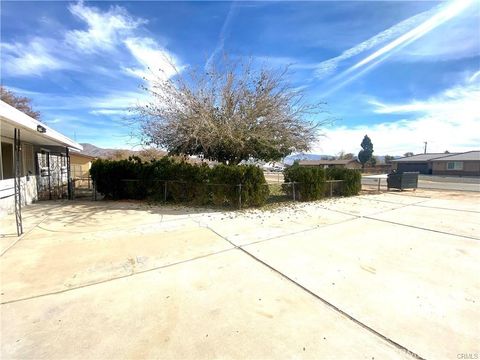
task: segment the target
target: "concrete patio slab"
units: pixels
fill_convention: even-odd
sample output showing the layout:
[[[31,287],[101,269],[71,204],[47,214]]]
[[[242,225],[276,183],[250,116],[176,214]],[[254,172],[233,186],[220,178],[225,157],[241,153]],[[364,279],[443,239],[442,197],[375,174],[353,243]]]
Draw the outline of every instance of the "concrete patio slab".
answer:
[[[411,205],[417,203],[421,203],[421,202],[430,200],[430,196],[422,196],[422,194],[419,190],[418,192],[409,191],[407,192],[386,192],[378,194],[371,194],[359,196],[359,198],[367,200],[376,200],[382,202],[388,202],[401,205]]]
[[[480,331],[478,312],[480,301],[480,282],[471,280],[480,272],[480,249],[478,241],[364,219],[358,219],[352,221],[244,247],[249,252],[359,320],[425,358],[455,358],[459,352],[478,352],[478,335]]]
[[[236,213],[229,214],[221,218],[202,219],[199,225],[209,227],[237,245],[244,245],[250,243],[278,237],[348,220],[355,217],[319,208],[319,205],[305,204],[296,204],[289,207],[293,211],[275,210],[267,211],[251,210],[235,214]]]
[[[412,226],[464,236],[480,239],[480,217],[478,213],[456,210],[415,206],[397,209],[387,212],[371,215],[372,218],[394,222]]]
[[[478,231],[478,213],[474,210],[480,198],[470,194],[419,190],[415,192],[402,192],[290,204],[259,210],[230,211],[157,205],[135,202],[41,202],[24,209],[24,225],[28,230],[21,238],[11,235],[2,239],[8,248],[1,258],[1,344],[2,358],[201,358],[326,358],[345,359],[400,358],[407,355],[406,349],[425,358],[457,358],[457,354],[478,353],[480,286],[478,281],[480,250],[480,241],[457,235],[470,236]],[[15,229],[12,216],[0,221]],[[401,226],[382,219],[390,216]],[[230,242],[251,253],[244,253]],[[432,230],[415,228],[419,224]]]
[[[409,201],[405,203],[390,201],[380,201],[369,198],[355,197],[356,198],[351,198],[329,199],[319,202],[318,206],[333,211],[337,211],[343,213],[350,214],[354,216],[366,216],[389,211],[409,205]],[[416,199],[415,203],[425,201],[425,199]]]
[[[406,354],[338,313],[277,274],[237,250],[232,250],[225,253],[138,275],[52,296],[47,296],[5,305],[2,309],[2,329],[10,329],[3,334],[2,359],[20,358],[51,359],[93,359],[148,358],[177,359],[256,359],[277,358],[395,359],[410,358]]]
[[[219,212],[211,209],[191,208],[180,206],[156,206],[141,202],[115,202],[113,207],[111,202],[74,201],[76,202],[63,202],[63,206],[56,205],[56,202],[48,202],[49,206],[44,206],[43,203],[34,205],[33,213],[45,219],[42,223],[43,227],[53,231],[58,231],[73,226],[78,230],[104,230],[115,229],[119,227],[137,226],[144,224],[152,224],[172,220],[189,219],[210,214],[214,214]],[[119,224],[119,217],[123,220]]]
[[[462,201],[451,199],[430,199],[424,203],[420,204],[420,206],[441,208],[453,210],[468,211],[474,211],[480,214],[480,197],[476,202],[474,197],[473,201],[469,202]]]
[[[97,234],[69,234],[67,239],[57,240],[52,236],[38,240],[26,240],[13,248],[3,256],[0,266],[2,277],[2,288],[1,299],[2,303],[21,298],[25,298],[99,282],[116,277],[126,276],[153,268],[167,265],[218,252],[233,247],[208,229],[188,228],[181,230],[162,232],[150,232],[146,234],[131,232],[109,232]]]

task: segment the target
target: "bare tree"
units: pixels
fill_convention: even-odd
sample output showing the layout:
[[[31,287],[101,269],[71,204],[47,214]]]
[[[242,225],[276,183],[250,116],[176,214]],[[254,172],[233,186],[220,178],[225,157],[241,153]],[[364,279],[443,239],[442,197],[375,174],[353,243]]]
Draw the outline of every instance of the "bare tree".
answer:
[[[40,121],[40,112],[33,110],[31,103],[31,99],[25,97],[19,96],[8,90],[4,86],[0,85],[0,94],[1,100],[12,106],[33,118]]]
[[[106,157],[106,159],[111,160],[123,160],[127,159],[134,154],[133,152],[128,150],[118,149],[119,150],[115,150],[110,154]]]
[[[339,160],[353,160],[355,156],[353,153],[346,153],[343,150],[338,153],[337,158]]]
[[[395,160],[395,157],[394,156],[386,155],[385,154],[384,159],[385,164],[391,164],[392,160]]]
[[[147,162],[153,160],[157,160],[161,158],[166,155],[166,152],[159,150],[160,149],[149,147],[151,148],[146,148],[139,151],[135,154],[143,161]]]
[[[323,110],[324,103],[307,103],[303,91],[293,87],[287,80],[288,68],[280,70],[272,70],[264,66],[256,68],[250,60],[230,61],[226,56],[207,70],[190,69],[180,73],[176,68],[176,75],[169,78],[163,75],[157,76],[145,90],[151,94],[150,104],[137,106],[136,110],[139,115],[143,144],[154,145],[166,149],[172,155],[199,155],[206,159],[232,164],[251,158],[267,161],[278,160],[294,152],[309,150],[312,143],[317,140],[319,128],[326,120],[315,120]]]

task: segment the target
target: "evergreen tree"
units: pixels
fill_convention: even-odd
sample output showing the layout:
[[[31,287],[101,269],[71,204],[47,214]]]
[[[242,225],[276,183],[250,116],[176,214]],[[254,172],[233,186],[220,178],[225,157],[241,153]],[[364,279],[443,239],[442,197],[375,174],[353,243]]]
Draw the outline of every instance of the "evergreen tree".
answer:
[[[366,163],[370,160],[372,156],[374,151],[373,149],[373,145],[370,138],[366,135],[365,135],[361,143],[362,150],[359,151],[358,158],[362,166],[363,169]]]

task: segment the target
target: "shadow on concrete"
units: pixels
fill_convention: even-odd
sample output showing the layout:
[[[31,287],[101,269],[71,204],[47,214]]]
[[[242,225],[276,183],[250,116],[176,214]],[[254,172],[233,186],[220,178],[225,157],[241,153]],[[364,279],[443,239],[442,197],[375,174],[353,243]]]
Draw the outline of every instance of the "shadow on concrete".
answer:
[[[81,199],[77,200],[63,200],[41,201],[23,208],[22,213],[24,234],[37,227],[50,231],[56,231],[67,232],[72,225],[78,228],[91,228],[95,231],[95,227],[110,224],[114,229],[116,225],[122,225],[123,216],[128,216],[131,225],[144,224],[147,217],[149,222],[161,221],[165,218],[170,216],[179,219],[186,219],[204,214],[225,213],[235,211],[235,209],[218,207],[203,207],[191,205],[154,203],[138,200],[117,201],[103,200],[97,201]],[[14,213],[0,218],[0,239],[17,238]]]

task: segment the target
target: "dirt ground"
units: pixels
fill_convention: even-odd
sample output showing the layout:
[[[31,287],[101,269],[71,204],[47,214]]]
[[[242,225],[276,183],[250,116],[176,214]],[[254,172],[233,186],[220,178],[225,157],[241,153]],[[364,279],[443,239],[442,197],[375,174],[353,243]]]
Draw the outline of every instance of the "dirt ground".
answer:
[[[396,359],[402,358],[457,359],[464,354],[480,355],[480,194],[474,193],[418,190],[377,194],[373,191],[351,198],[340,198],[311,203],[289,203],[261,210],[232,211],[153,205],[140,202],[75,201],[67,202],[41,202],[23,209],[25,235],[16,238],[13,215],[0,219],[1,289],[1,359],[98,359],[141,358],[184,359],[271,359],[275,358]]]

